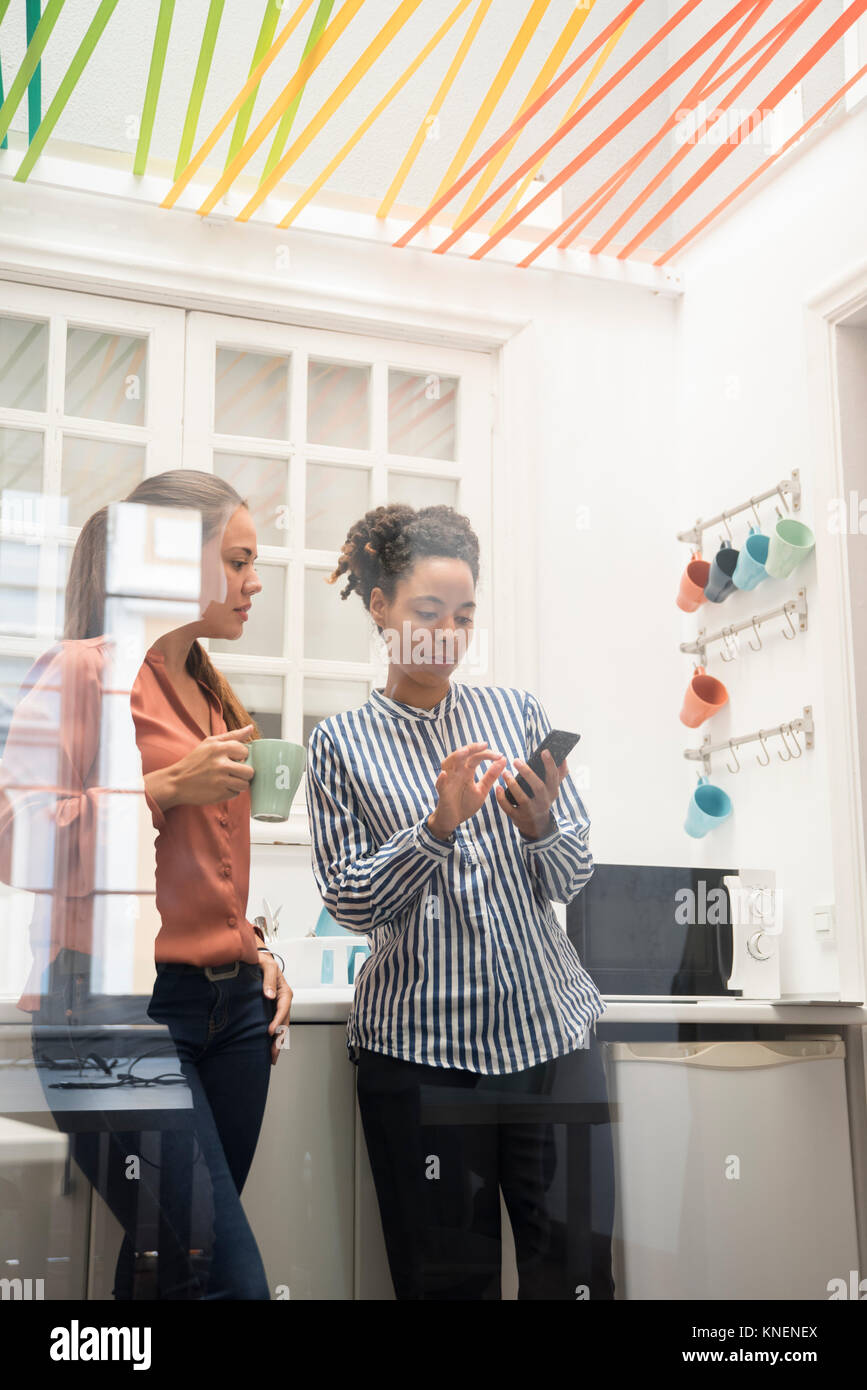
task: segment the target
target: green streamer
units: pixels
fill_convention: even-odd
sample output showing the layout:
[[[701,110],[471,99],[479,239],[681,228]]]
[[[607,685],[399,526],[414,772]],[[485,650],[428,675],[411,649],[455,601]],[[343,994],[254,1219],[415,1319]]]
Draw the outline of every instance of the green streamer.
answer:
[[[141,118],[140,132],[133,165],[133,173],[137,176],[144,174],[151,141],[158,99],[162,80],[175,0],[161,0],[151,59],[147,85]]]
[[[29,140],[33,139],[41,119],[41,65],[37,64],[32,78],[28,86],[28,128]],[[32,40],[41,17],[41,0],[26,0],[26,34],[28,46]]]
[[[259,181],[260,185],[268,176],[282,155],[305,89],[303,86],[293,99],[280,121],[265,165]],[[335,0],[320,0],[302,56],[302,64],[318,42],[329,20]]]
[[[199,56],[191,90],[174,173],[174,180],[177,181],[190,159],[194,139],[211,65],[225,0],[211,0],[210,6],[203,33]]]
[[[279,0],[266,0],[266,6],[248,76],[254,71],[271,45],[276,29],[280,11]],[[226,161],[226,168],[231,163],[245,141],[248,127],[259,88],[258,84],[238,112]]]
[[[52,132],[117,5],[118,0],[101,0],[98,10],[83,38],[28,149],[22,162],[14,177],[18,181],[26,180]],[[3,129],[4,107],[0,112],[0,134]],[[39,28],[50,12],[50,5]]]
[[[0,140],[6,136],[8,129],[39,62],[46,45],[63,7],[65,0],[49,0],[49,3],[29,43],[20,67],[12,83],[8,95],[0,108]],[[4,16],[0,12],[0,20]]]

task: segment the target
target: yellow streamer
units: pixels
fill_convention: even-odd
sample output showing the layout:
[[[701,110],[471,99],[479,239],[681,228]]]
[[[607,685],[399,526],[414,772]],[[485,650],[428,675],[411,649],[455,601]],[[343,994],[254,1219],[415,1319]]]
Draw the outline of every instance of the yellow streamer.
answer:
[[[550,84],[574,40],[590,13],[596,0],[592,0],[587,9],[576,7],[572,12],[516,115],[515,119],[521,116]],[[487,191],[518,139],[517,134],[487,165],[463,207],[452,225],[456,226],[470,214]]]
[[[275,166],[238,215],[238,220],[246,221],[280,181],[294,161],[308,146],[349,94],[419,6],[423,0],[402,0],[390,18],[323,105]],[[323,43],[330,30],[330,25],[323,38]]]
[[[609,39],[600,52],[593,66],[557,127],[558,130],[575,112],[604,66],[613,50],[624,34],[634,16],[630,15],[621,28]],[[543,159],[537,162],[517,187],[509,201],[491,228],[492,236],[519,204],[528,186],[544,163]]]
[[[387,217],[403,185],[424,141],[428,138],[434,122],[441,109],[485,16],[493,0],[479,0],[478,7],[437,91],[385,196],[376,214],[379,219]]]
[[[279,229],[287,228],[322,187],[395,97],[402,89],[474,0],[459,0],[457,6],[419,53],[402,75],[393,85],[313,182],[278,223]]]
[[[550,0],[534,0],[481,105],[431,201],[435,202],[459,176],[468,157],[490,117],[544,15]]]
[[[209,213],[233,182],[279,120],[298,92],[304,87],[313,71],[319,66],[360,8],[364,0],[346,0],[338,14],[328,26],[307,58],[302,61],[293,77],[254,130],[198,210],[203,215]],[[254,196],[261,201],[282,175],[281,170],[288,156],[284,156]],[[290,148],[289,155],[299,142]]]
[[[298,7],[274,42],[238,93],[233,101],[205,141],[180,174],[160,206],[167,208],[172,207],[216,144],[250,94],[255,90],[263,74],[275,59],[312,5],[315,0],[300,0]]]

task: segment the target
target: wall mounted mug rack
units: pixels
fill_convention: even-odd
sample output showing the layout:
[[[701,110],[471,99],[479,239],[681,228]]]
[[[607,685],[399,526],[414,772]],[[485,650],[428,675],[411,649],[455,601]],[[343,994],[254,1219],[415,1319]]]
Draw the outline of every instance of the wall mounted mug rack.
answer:
[[[716,641],[723,641],[725,651],[720,652],[721,659],[727,662],[736,658],[737,651],[732,652],[732,646],[737,647],[735,636],[738,632],[753,629],[757,642],[757,646],[750,637],[748,644],[752,650],[757,651],[763,646],[759,630],[760,625],[781,615],[785,618],[788,629],[782,627],[782,636],[788,640],[793,640],[799,631],[804,632],[807,628],[807,609],[806,590],[802,587],[797,594],[797,598],[789,600],[777,608],[726,626],[716,632],[707,635],[705,628],[700,628],[695,642],[680,643],[680,652],[699,655],[701,666],[706,666],[706,647]],[[796,613],[798,617],[797,629],[792,619]]]
[[[766,739],[776,736],[780,737],[787,751],[785,755],[777,749],[778,758],[785,762],[802,756],[803,751],[797,737],[797,733],[803,733],[805,748],[812,749],[814,745],[814,726],[811,706],[803,707],[803,717],[779,725],[771,729],[761,729],[755,733],[736,737],[714,744],[710,743],[710,735],[706,736],[699,749],[688,749],[684,751],[684,758],[702,761],[705,776],[711,776],[711,754],[728,750],[734,759],[734,767],[729,761],[725,764],[732,774],[741,771],[736,750],[743,744],[759,740],[766,755],[764,759],[757,753],[756,760],[760,766],[767,766],[771,760],[770,752],[766,744]],[[790,746],[789,737],[793,740],[797,752]]]
[[[751,497],[747,501],[725,510],[713,517],[706,520],[699,518],[692,529],[677,534],[677,539],[701,550],[702,544],[702,533],[721,523],[725,526],[729,539],[733,539],[728,524],[728,519],[751,508],[760,530],[763,525],[756,509],[759,502],[778,496],[786,510],[796,512],[800,511],[801,497],[800,470],[794,468],[790,478],[782,480],[774,487],[764,492]]]

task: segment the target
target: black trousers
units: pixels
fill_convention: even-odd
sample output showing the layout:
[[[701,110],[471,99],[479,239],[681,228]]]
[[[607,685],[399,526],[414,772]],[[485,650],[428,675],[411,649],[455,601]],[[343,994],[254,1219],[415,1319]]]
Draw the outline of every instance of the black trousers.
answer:
[[[614,1168],[606,1080],[598,1043],[591,1028],[587,1047],[517,1073],[497,1077],[417,1064],[364,1049],[357,1049],[357,1092],[396,1299],[496,1300],[501,1298],[501,1189],[515,1240],[520,1299],[612,1299],[611,1240],[614,1210]]]

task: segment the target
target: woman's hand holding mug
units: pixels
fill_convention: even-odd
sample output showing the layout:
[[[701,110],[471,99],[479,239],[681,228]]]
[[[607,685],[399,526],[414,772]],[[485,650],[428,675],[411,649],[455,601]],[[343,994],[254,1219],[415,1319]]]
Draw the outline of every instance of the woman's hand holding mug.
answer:
[[[144,779],[146,790],[163,812],[176,805],[207,805],[234,798],[247,788],[254,775],[254,770],[247,761],[248,743],[254,726],[250,724],[242,728],[206,737],[182,759],[176,763],[147,775]]]
[[[441,763],[441,771],[436,780],[437,806],[427,823],[432,834],[438,839],[447,840],[459,824],[473,816],[479,810],[506,764],[507,760],[504,755],[496,754],[486,742],[474,742],[451,752]],[[494,760],[487,772],[477,781],[475,775],[480,762]]]

